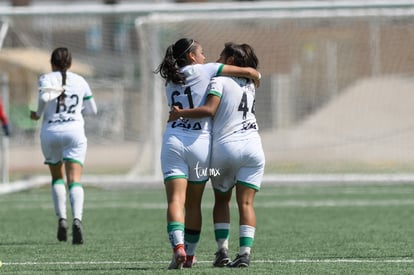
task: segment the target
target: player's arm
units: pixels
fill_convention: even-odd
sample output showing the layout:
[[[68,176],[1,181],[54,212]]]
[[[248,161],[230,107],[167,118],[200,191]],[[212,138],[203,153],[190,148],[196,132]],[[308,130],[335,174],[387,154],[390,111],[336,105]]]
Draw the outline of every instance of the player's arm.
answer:
[[[31,111],[30,114],[30,118],[33,120],[39,120],[42,115],[44,111],[46,106],[46,102],[44,101],[40,92],[39,91],[38,100],[38,104],[37,111]]]
[[[96,115],[97,113],[98,112],[96,103],[93,97],[91,96],[89,96],[84,98],[84,103],[83,114],[88,115]]]
[[[188,109],[181,109],[177,106],[173,106],[171,111],[169,117],[168,121],[172,121],[176,120],[180,118],[200,118],[214,116],[216,112],[220,102],[220,97],[213,94],[209,94],[207,97],[206,103],[202,106],[196,108]]]
[[[31,111],[30,114],[30,118],[33,120],[39,120],[44,112],[45,109],[48,102],[54,100],[59,97],[64,90],[64,87],[52,85],[52,84],[48,78],[44,75],[42,75],[39,79],[38,102],[37,110],[35,111]]]
[[[225,64],[222,69],[220,73],[220,75],[241,77],[252,79],[255,83],[256,87],[259,87],[260,83],[261,76],[260,72],[253,68],[249,67],[240,67],[231,65],[227,65]]]

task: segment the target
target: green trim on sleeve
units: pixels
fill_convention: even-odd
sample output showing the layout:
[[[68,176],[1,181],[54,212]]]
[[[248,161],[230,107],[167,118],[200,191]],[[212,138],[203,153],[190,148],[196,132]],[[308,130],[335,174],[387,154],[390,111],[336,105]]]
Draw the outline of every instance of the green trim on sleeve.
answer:
[[[219,97],[221,100],[222,94],[217,91],[213,90],[211,90],[207,93],[210,95],[213,95]]]
[[[224,67],[224,64],[221,64],[219,67],[218,72],[217,70],[216,76],[222,75],[221,74]]]
[[[88,100],[94,97],[91,95],[89,96],[83,97],[84,102],[86,100]]]

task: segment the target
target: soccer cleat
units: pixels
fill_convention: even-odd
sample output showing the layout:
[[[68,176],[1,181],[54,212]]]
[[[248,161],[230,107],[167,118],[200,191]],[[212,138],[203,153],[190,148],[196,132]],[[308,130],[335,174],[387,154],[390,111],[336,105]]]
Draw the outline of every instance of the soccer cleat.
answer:
[[[227,266],[233,268],[237,268],[237,267],[241,268],[244,267],[248,267],[250,263],[250,255],[246,253],[246,254],[241,255],[237,254],[236,259],[228,264]]]
[[[72,244],[83,244],[84,240],[83,239],[83,229],[81,221],[79,219],[75,219],[73,220],[72,231],[72,238],[73,236]]]
[[[169,264],[168,269],[182,269],[183,267],[183,265],[186,260],[186,253],[183,245],[178,245],[174,248],[174,252],[171,263]]]
[[[60,220],[59,218],[58,224],[57,239],[60,241],[67,241],[67,228],[68,230],[67,220],[62,218]]]
[[[213,261],[213,266],[218,267],[225,267],[230,262],[230,258],[228,256],[228,250],[223,248],[222,248],[216,252],[215,255],[216,257],[214,263]]]
[[[186,259],[183,265],[184,268],[192,268],[193,266],[197,261],[195,256],[194,255],[188,256],[187,254]]]

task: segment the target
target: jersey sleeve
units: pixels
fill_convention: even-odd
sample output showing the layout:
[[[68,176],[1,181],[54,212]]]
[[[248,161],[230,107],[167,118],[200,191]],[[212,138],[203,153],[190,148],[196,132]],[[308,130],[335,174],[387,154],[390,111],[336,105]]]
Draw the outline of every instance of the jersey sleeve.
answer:
[[[83,112],[86,116],[87,115],[97,114],[97,107],[94,98],[91,96],[89,97],[84,98],[84,107]]]
[[[86,80],[82,77],[82,88],[84,91],[84,99],[92,97],[93,95],[89,85]]]
[[[209,70],[208,70],[210,74],[210,78],[217,77],[215,76],[220,76],[224,66],[224,64],[220,63],[209,63],[205,64]]]
[[[84,91],[83,104],[83,111],[82,109],[83,114],[88,115],[97,114],[97,112],[98,112],[96,103],[93,97],[93,95],[89,85],[86,81],[87,80],[83,79],[83,87]]]
[[[208,89],[208,95],[212,95],[217,96],[220,98],[222,97],[223,89],[223,85],[219,78],[217,77],[215,77],[211,79]]]
[[[42,88],[59,87],[61,88],[62,86],[61,80],[59,79],[54,75],[51,75],[45,74],[40,76],[38,82],[38,86],[39,90],[42,90]]]
[[[42,89],[48,87],[52,87],[53,85],[51,80],[44,75],[41,75],[38,80],[38,104],[36,113],[40,118],[44,112],[46,106],[46,102],[42,97]]]

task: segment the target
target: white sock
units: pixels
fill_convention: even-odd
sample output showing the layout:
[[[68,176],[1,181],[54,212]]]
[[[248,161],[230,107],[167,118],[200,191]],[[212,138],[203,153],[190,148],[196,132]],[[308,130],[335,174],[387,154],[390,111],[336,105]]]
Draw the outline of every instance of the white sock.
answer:
[[[170,232],[169,233],[169,238],[173,249],[174,248],[178,245],[181,244],[184,246],[184,232],[181,230],[175,230]]]
[[[79,183],[74,182],[70,184],[69,189],[69,195],[72,209],[72,213],[73,219],[77,219],[82,220],[84,201],[84,190],[81,184]]]
[[[247,225],[240,225],[239,230],[239,255],[248,254],[250,255],[251,249],[253,245],[255,233],[255,227],[254,227]]]
[[[67,219],[66,206],[66,190],[65,183],[63,179],[58,179],[53,182],[51,188],[51,193],[54,205],[55,212],[58,218],[61,219]]]
[[[171,246],[173,249],[178,245],[183,245],[184,247],[184,224],[179,222],[169,222],[167,225],[167,229],[168,235],[171,245]]]
[[[230,227],[230,223],[215,223],[214,226],[214,231],[218,250],[223,249],[224,249],[228,250],[229,236]]]

